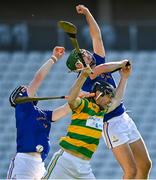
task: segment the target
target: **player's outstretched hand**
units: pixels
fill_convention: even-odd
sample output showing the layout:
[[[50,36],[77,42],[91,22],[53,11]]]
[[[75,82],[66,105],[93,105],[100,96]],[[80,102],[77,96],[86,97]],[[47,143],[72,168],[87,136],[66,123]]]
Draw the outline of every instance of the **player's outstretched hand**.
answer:
[[[83,5],[77,5],[76,8],[76,10],[78,14],[82,14],[86,15],[88,12],[89,11],[88,8]]]
[[[65,52],[65,48],[60,46],[55,46],[53,50],[53,52],[52,56],[54,56],[58,59],[57,60],[61,58],[64,54]]]

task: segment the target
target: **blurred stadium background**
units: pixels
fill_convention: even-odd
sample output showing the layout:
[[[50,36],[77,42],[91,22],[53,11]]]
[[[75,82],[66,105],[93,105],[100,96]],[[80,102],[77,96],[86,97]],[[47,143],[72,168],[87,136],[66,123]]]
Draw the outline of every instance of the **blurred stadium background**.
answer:
[[[78,28],[78,40],[81,48],[92,49],[87,27],[84,18],[76,13],[75,6],[79,4],[83,4],[87,6],[93,14],[99,24],[101,29],[106,50],[106,55],[107,61],[114,61],[126,58],[131,60],[133,64],[133,72],[129,80],[125,98],[125,102],[128,112],[137,125],[144,139],[153,162],[153,167],[151,172],[150,179],[156,179],[156,133],[155,129],[156,111],[156,42],[156,1],[138,0],[139,1],[131,0],[84,0],[78,1],[64,0],[58,1],[55,0],[51,1],[33,2],[21,1],[16,3],[13,1],[2,1],[0,7],[0,103],[0,173],[0,178],[5,179],[11,157],[16,153],[16,131],[14,114],[14,110],[9,106],[8,99],[10,93],[17,85],[29,83],[37,69],[49,58],[52,48],[56,45],[63,45],[66,49],[66,54],[55,66],[49,74],[39,90],[38,96],[62,95],[67,94],[76,76],[72,73],[68,73],[65,63],[67,57],[72,48],[69,39],[61,30],[57,28],[57,21],[62,20],[72,21]],[[100,145],[92,160],[93,171],[98,179],[121,179],[122,173],[121,169],[112,155],[111,151],[107,149],[102,138]],[[70,115],[56,123],[52,123],[51,138],[51,150],[46,162],[47,165],[54,152],[59,150],[58,141],[61,136],[66,134],[65,130],[70,121]],[[52,109],[64,103],[64,100],[56,100],[54,101],[46,101],[38,103],[40,106]],[[118,73],[113,74],[118,82]]]

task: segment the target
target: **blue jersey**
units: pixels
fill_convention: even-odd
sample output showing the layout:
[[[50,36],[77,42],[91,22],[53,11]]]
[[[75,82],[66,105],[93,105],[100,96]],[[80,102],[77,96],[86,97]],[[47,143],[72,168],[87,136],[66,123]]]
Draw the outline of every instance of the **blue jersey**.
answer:
[[[43,150],[41,153],[42,160],[44,160],[47,156],[50,149],[49,136],[51,125],[51,123],[52,111],[44,110],[41,109],[36,106],[32,105],[34,104],[30,102],[29,103],[25,103],[19,104],[16,105],[15,113],[16,119],[17,137],[16,142],[17,140],[17,152],[25,153],[32,152],[37,152],[36,150],[36,146],[40,144],[43,148]],[[22,93],[21,92],[21,96],[28,96],[26,91]]]
[[[92,87],[95,82],[100,81],[102,81],[100,80],[110,83],[115,89],[116,87],[116,85],[111,73],[109,72],[107,73],[103,73],[96,77],[95,79],[91,80],[90,77],[88,77],[84,84],[82,88],[82,90],[89,92],[93,91],[92,90]],[[122,102],[116,109],[107,114],[105,114],[104,119],[104,121],[106,121],[112,118],[120,115],[125,111],[125,108]],[[105,58],[102,57],[94,53],[93,56],[95,57],[96,61],[96,65],[99,65],[105,63]]]

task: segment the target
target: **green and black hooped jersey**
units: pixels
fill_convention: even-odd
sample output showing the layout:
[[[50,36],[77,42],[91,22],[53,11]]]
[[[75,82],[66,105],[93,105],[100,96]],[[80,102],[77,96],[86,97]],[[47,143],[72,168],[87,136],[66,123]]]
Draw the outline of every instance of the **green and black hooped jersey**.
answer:
[[[71,123],[68,128],[66,136],[61,138],[60,141],[60,146],[64,148],[65,149],[72,151],[77,152],[90,159],[95,151],[96,151],[100,139],[102,134],[103,124],[103,117],[105,113],[105,111],[104,110],[100,110],[100,107],[93,102],[92,102],[85,98],[83,98],[82,100],[81,98],[81,103],[78,108],[74,109],[72,113],[72,119]]]

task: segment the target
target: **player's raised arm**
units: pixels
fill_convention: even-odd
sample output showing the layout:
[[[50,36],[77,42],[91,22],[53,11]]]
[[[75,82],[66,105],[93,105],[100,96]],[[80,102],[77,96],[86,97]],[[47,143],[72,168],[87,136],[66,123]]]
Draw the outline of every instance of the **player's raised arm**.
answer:
[[[131,65],[123,67],[120,71],[120,77],[121,75],[120,81],[117,87],[116,91],[115,96],[112,101],[112,104],[108,110],[107,113],[113,110],[117,107],[118,107],[122,100],[125,93],[125,91],[127,83],[128,77],[130,76],[131,72]]]
[[[55,63],[62,57],[65,51],[65,48],[64,47],[56,46],[53,50],[51,57],[46,61],[36,73],[33,79],[30,83],[28,87],[28,95],[32,97],[34,96],[37,90],[41,84],[54,64]]]
[[[99,65],[95,67],[93,72],[90,76],[91,79],[94,79],[98,76],[103,73],[112,72],[118,70],[123,67],[125,67],[128,63],[129,65],[129,60],[125,59],[123,60],[114,62],[110,62],[102,64]]]
[[[65,104],[61,106],[60,106],[53,111],[52,120],[52,121],[56,121],[64,117],[70,112],[71,112],[71,110],[68,103]]]
[[[92,71],[90,67],[88,65],[81,73],[79,77],[76,80],[74,84],[70,90],[68,98],[68,103],[71,109],[75,109],[76,108],[80,105],[81,101],[81,99],[82,98],[78,97],[82,86],[84,83],[86,79]]]
[[[103,42],[100,28],[99,27],[99,26],[91,13],[88,8],[83,5],[79,5],[75,7],[77,8],[76,9],[78,14],[82,14],[85,15],[86,20],[89,27],[89,29],[92,41],[93,49],[94,53],[102,57],[101,58],[101,59],[105,57],[105,51]],[[116,62],[111,62],[106,64],[103,59],[103,61],[98,66],[94,67],[94,71],[93,72],[90,76],[91,79],[95,79],[98,76],[103,73],[110,72],[114,71],[124,66],[125,66],[128,61],[129,60],[124,60]]]
[[[76,9],[78,14],[82,14],[85,15],[87,23],[89,27],[90,35],[92,40],[93,48],[94,53],[98,54],[100,56],[104,57],[105,55],[105,51],[103,43],[100,29],[96,21],[90,12],[88,8],[83,5],[79,5],[75,7],[77,8]]]

